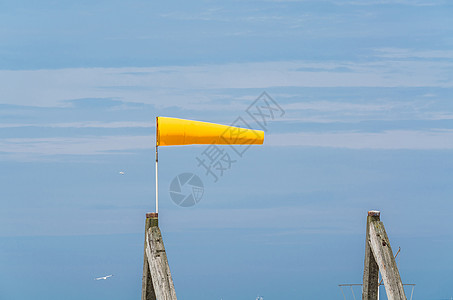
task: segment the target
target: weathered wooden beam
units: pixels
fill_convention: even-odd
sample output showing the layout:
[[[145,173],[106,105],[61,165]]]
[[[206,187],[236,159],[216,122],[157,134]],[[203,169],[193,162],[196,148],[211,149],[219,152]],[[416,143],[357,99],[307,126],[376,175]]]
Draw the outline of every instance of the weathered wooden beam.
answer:
[[[149,228],[154,226],[158,226],[158,217],[157,213],[146,213],[145,230],[144,254],[143,272],[142,281],[142,293],[141,300],[156,300],[156,296],[154,290],[152,279],[147,256],[146,252],[147,244],[147,235]]]
[[[165,250],[160,229],[157,225],[149,228],[146,235],[146,258],[147,256],[153,286],[155,295],[157,300],[177,300],[174,286]]]
[[[363,278],[362,295],[362,300],[378,300],[378,294],[379,284],[378,280],[379,272],[379,268],[376,262],[369,244],[369,230],[371,222],[380,220],[380,211],[369,211],[367,216],[366,237],[365,253],[364,270]]]
[[[403,286],[397,266],[386,231],[382,222],[378,220],[372,220],[369,225],[369,244],[376,262],[382,275],[388,300],[406,300]]]

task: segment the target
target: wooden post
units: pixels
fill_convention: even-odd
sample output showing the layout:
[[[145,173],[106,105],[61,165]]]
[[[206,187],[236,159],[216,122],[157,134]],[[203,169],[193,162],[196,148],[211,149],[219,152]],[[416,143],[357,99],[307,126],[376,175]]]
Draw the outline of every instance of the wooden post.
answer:
[[[378,294],[379,284],[378,280],[379,272],[378,264],[377,264],[372,252],[370,245],[369,240],[370,233],[369,232],[370,224],[375,221],[380,221],[380,211],[369,211],[367,216],[366,237],[365,255],[364,270],[363,278],[362,295],[362,300],[378,300]]]
[[[158,226],[158,213],[149,213],[146,215],[145,234],[144,269],[143,268],[142,288],[142,300],[177,300],[174,286],[160,230]]]
[[[406,298],[402,282],[390,244],[389,240],[382,222],[378,220],[373,220],[369,225],[369,243],[375,259],[377,263],[383,279],[388,299],[391,300],[406,300]]]
[[[147,233],[150,227],[158,226],[158,213],[146,213],[145,229],[145,233],[144,254],[143,273],[142,280],[142,293],[141,300],[156,300],[156,297],[151,276],[148,260],[146,252],[147,244]]]
[[[151,226],[147,233],[147,240],[146,255],[148,259],[154,290],[157,300],[177,300],[174,286],[162,238],[161,232],[158,226]]]

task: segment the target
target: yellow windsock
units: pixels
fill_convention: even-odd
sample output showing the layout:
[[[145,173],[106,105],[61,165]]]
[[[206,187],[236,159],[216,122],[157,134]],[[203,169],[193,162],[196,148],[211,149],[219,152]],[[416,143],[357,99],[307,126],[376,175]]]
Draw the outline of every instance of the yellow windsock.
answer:
[[[238,145],[263,144],[264,138],[264,132],[260,130],[254,130],[205,122],[195,121],[175,118],[163,117],[156,117],[156,124],[157,128],[156,133],[156,146],[184,145],[197,144],[215,144]]]

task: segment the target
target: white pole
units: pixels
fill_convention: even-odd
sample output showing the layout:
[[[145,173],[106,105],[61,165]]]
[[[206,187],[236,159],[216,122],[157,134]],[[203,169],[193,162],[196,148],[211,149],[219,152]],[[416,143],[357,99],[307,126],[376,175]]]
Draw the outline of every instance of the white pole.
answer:
[[[381,299],[380,298],[379,294],[380,288],[380,283],[381,285],[380,278],[380,273],[378,273],[378,287],[377,296],[377,300]]]
[[[156,186],[156,213],[158,213],[158,147],[156,144],[156,153],[155,170]]]

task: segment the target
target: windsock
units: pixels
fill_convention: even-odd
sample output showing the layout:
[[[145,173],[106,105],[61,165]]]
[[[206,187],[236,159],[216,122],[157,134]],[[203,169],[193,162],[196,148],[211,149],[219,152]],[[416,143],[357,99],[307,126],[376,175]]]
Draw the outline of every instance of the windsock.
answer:
[[[264,132],[260,130],[255,130],[218,124],[205,122],[165,117],[157,117],[156,120],[157,127],[156,134],[156,146],[186,145],[197,144],[212,144],[239,145],[263,144],[264,138]]]

